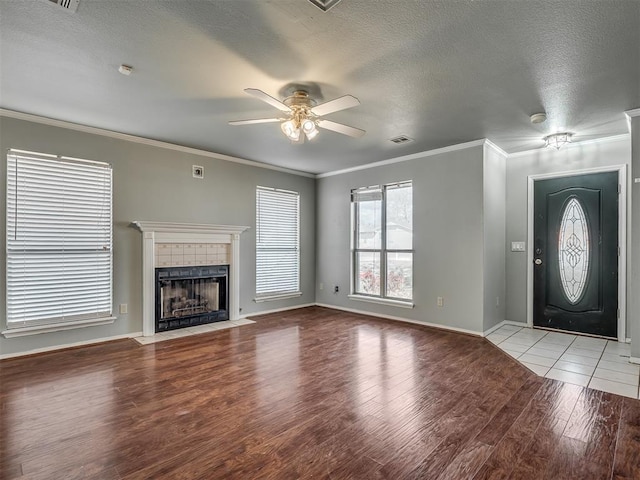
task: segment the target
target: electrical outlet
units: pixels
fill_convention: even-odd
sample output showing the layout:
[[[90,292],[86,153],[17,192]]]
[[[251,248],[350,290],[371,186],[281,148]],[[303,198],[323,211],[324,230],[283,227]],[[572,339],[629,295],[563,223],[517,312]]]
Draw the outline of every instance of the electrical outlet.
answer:
[[[128,312],[128,305],[126,304],[120,304],[119,306],[119,310],[120,314],[127,314]]]
[[[334,293],[337,293],[335,294],[339,293],[339,286],[334,286]]]
[[[319,289],[322,290],[324,289],[324,284],[322,283],[319,284]]]
[[[437,306],[439,307],[443,307],[444,305],[444,298],[440,296],[438,296],[437,299]]]
[[[500,305],[500,297],[498,296],[496,296],[496,307],[499,307]]]

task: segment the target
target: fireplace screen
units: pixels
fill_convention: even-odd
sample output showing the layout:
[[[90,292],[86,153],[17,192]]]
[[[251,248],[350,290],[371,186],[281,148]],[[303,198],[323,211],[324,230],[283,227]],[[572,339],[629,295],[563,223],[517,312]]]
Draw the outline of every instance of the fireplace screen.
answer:
[[[160,268],[156,269],[156,328],[157,332],[229,319],[227,289],[228,265],[206,267],[184,267]]]

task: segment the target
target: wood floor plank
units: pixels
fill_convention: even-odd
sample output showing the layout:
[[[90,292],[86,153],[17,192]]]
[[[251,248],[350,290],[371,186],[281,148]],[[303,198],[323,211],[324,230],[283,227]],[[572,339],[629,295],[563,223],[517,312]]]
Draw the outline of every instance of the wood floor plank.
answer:
[[[616,480],[634,480],[640,478],[640,402],[632,399],[625,398],[623,402],[619,429],[618,433],[612,478]]]
[[[129,339],[0,361],[0,476],[1,480],[68,479],[127,480],[148,479],[373,479],[459,479],[603,478],[640,479],[640,402],[538,377],[482,338],[319,307],[311,307],[254,317],[257,323],[143,346]]]
[[[611,478],[621,414],[624,398],[608,393],[603,393],[597,410],[594,414],[595,419],[590,437],[588,441],[585,456],[585,460],[581,465],[579,476],[595,480]]]
[[[509,478],[512,471],[519,461],[521,456],[527,454],[536,433],[542,422],[551,410],[551,406],[556,404],[561,397],[562,383],[544,379],[539,389],[529,402],[524,405],[520,414],[513,422],[502,438],[498,442],[487,460],[473,479],[484,480],[490,479],[495,480]],[[498,426],[498,430],[502,430],[502,421]],[[526,402],[522,401],[517,403],[523,404]]]

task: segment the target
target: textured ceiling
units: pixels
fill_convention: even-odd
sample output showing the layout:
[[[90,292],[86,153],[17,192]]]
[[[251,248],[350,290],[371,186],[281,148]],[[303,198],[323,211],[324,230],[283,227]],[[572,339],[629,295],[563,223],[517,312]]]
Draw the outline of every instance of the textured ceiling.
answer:
[[[623,112],[640,106],[640,1],[634,0],[477,0],[473,1],[343,0],[326,13],[305,0],[221,0],[215,1],[83,0],[74,14],[43,0],[0,0],[0,107],[164,141],[313,173],[332,171],[487,137],[508,153],[540,147],[543,134],[564,129],[574,132],[576,141],[628,132]],[[349,93],[359,98],[362,105],[325,118],[367,130],[365,137],[355,139],[324,130],[311,144],[291,145],[275,124],[229,126],[227,120],[277,116],[277,110],[242,91],[252,86],[281,99],[296,84],[306,85],[326,101]],[[532,126],[528,115],[545,109],[549,116],[546,123]],[[416,140],[399,146],[388,139],[402,134]],[[135,67],[129,78],[116,71],[121,63]]]

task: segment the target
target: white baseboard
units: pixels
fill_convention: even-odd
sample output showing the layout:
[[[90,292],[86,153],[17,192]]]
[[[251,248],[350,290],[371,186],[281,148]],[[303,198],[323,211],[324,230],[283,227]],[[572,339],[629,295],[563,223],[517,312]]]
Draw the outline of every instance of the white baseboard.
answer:
[[[503,320],[496,325],[487,330],[483,332],[482,336],[485,337],[489,335],[500,328],[500,327],[504,326],[506,321]]]
[[[515,321],[505,320],[504,323],[504,325],[510,325],[517,326],[523,328],[530,328],[530,326],[525,322],[519,322]]]
[[[474,331],[460,328],[425,322],[394,316],[371,312],[355,309],[326,304],[317,303],[314,305],[322,307],[354,313],[397,321],[430,327],[459,333],[463,333],[475,336],[482,336],[481,332]]]
[[[275,313],[296,309],[310,307],[318,304],[312,303],[307,304],[289,306],[281,308],[248,313],[243,315],[240,315],[239,319],[249,318],[253,316]]]
[[[126,338],[132,338],[142,336],[142,332],[132,332],[132,333],[100,338],[84,341],[58,345],[14,353],[6,354],[0,354],[0,360],[48,352],[79,346],[89,345]]]

